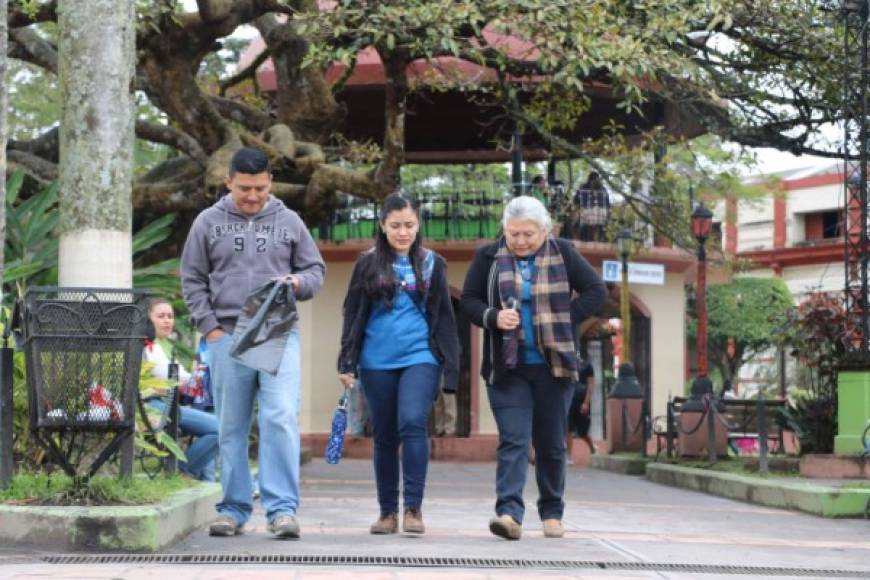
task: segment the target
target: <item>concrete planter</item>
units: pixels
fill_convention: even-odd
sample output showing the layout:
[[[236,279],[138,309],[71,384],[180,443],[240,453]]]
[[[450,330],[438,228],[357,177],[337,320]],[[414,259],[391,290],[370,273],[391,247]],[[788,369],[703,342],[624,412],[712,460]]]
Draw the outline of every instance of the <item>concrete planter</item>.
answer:
[[[803,477],[829,479],[833,478],[842,479],[861,479],[870,480],[870,458],[858,455],[850,456],[812,454],[801,457],[800,472]]]
[[[201,483],[195,487],[177,492],[160,503],[140,506],[116,506],[94,507],[64,506],[0,506],[0,545],[21,544],[58,551],[121,552],[158,552],[215,518],[214,504],[221,498],[221,485],[214,483]]]
[[[638,456],[604,455],[599,454],[592,457],[590,465],[592,468],[627,475],[633,475],[642,476],[646,474],[647,465],[653,460],[649,457],[645,458]]]
[[[846,487],[836,487],[798,481],[790,481],[784,478],[760,478],[664,464],[652,463],[647,465],[646,473],[648,479],[654,482],[703,492],[765,506],[800,511],[826,517],[856,517],[863,516],[870,500],[870,488]]]

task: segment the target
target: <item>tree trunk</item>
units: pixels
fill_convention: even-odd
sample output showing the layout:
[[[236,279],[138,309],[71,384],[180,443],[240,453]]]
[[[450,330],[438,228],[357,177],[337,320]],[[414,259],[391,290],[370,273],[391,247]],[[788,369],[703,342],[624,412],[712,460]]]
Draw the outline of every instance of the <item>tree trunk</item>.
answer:
[[[59,280],[61,286],[132,288],[132,247],[131,243],[134,119],[133,83],[135,59],[135,3],[129,0],[90,0],[86,2],[61,2],[59,6],[59,74],[62,108],[60,138],[60,223]]]
[[[7,55],[8,45],[8,29],[7,0],[0,0],[0,281],[2,281],[2,275],[5,270],[5,243],[6,221],[5,209],[6,201],[6,150],[8,135],[7,117],[8,111]],[[3,297],[2,284],[0,284],[0,302]]]
[[[398,188],[400,184],[400,172],[405,156],[405,119],[407,99],[409,91],[406,73],[408,59],[400,55],[380,53],[384,66],[386,78],[385,83],[385,126],[383,152],[383,157],[375,172],[375,180],[378,184],[392,188]]]

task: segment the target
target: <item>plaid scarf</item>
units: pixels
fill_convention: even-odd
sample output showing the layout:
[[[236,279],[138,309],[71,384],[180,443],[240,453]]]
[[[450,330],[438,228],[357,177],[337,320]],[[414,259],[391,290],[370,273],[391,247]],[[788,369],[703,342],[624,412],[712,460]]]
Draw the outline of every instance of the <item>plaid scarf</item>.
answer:
[[[534,274],[531,305],[537,346],[542,352],[554,377],[568,377],[578,381],[578,369],[570,311],[570,298],[571,292],[563,259],[554,237],[549,235],[534,257]],[[518,310],[521,303],[522,278],[515,266],[515,260],[502,237],[496,255],[497,279],[502,308],[507,308],[513,298]],[[507,368],[515,368],[518,363],[520,344],[524,339],[520,327],[510,331],[502,331],[503,337],[502,351],[504,363]]]

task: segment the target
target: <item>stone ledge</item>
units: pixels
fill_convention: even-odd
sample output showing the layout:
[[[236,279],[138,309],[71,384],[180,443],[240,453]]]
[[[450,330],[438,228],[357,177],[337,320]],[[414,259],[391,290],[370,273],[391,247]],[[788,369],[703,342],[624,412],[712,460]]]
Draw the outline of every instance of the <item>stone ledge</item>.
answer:
[[[647,465],[654,460],[651,457],[643,458],[639,456],[623,455],[608,455],[596,454],[591,457],[590,467],[601,470],[627,475],[631,475],[642,476],[646,474]]]
[[[176,492],[160,503],[140,506],[0,506],[0,543],[25,545],[50,549],[54,551],[121,552],[158,552],[215,518],[214,504],[221,498],[221,485],[214,483],[200,483],[196,487]]]
[[[653,482],[702,492],[770,507],[800,511],[825,517],[856,517],[863,516],[870,500],[870,488],[853,488],[822,485],[798,480],[793,482],[783,478],[764,478],[709,471],[702,469],[655,463],[647,464],[646,477]]]

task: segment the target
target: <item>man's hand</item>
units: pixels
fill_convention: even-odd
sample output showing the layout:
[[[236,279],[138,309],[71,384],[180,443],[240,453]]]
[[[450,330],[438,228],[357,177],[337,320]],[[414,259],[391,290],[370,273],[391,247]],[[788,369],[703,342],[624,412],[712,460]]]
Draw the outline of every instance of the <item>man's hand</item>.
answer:
[[[297,291],[299,287],[299,279],[296,275],[292,274],[287,274],[275,279],[278,279],[290,283],[294,291]]]
[[[590,411],[590,403],[588,400],[584,400],[581,405],[580,410],[581,414],[585,415],[589,415]]]
[[[338,377],[340,381],[344,387],[350,389],[354,387],[355,380],[356,380],[354,375],[350,373],[341,373]]]
[[[216,328],[208,332],[205,337],[207,342],[215,342],[223,337],[226,333],[220,328]]]

